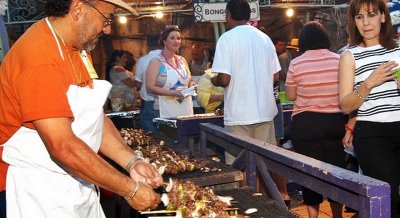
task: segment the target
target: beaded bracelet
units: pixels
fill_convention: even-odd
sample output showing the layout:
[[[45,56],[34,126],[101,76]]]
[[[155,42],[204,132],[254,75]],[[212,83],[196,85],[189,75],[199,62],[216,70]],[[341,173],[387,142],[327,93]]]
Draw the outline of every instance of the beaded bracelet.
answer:
[[[139,181],[136,181],[135,179],[135,187],[133,193],[128,197],[124,196],[125,200],[129,201],[130,200],[134,198],[137,193],[139,189]]]
[[[351,127],[350,128],[348,124],[345,124],[345,130],[351,132],[349,133],[354,134],[354,131]]]
[[[358,88],[359,88],[358,86],[355,90],[354,88],[354,92],[361,100],[365,101],[366,99],[366,97],[365,97],[360,94]]]

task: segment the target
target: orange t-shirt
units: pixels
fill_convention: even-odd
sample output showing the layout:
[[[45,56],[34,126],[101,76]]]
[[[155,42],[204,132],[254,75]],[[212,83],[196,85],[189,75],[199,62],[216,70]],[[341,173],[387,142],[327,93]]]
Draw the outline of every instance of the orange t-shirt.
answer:
[[[64,56],[64,60],[62,59],[55,39],[49,27],[43,19],[30,27],[13,46],[6,56],[0,68],[0,145],[5,143],[22,125],[28,128],[34,128],[32,121],[49,118],[63,117],[74,118],[66,95],[70,85],[80,83],[77,81],[83,81],[87,83],[91,80],[89,75],[81,59],[79,51],[67,45],[65,47],[59,37],[58,40]],[[5,173],[3,173],[4,164],[0,163],[0,190],[5,189]]]

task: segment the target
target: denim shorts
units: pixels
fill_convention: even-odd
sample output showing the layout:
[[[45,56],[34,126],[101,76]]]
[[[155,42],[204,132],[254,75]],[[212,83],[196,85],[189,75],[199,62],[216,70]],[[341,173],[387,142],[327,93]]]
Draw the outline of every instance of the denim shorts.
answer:
[[[155,110],[153,107],[154,101],[142,101],[142,103],[139,116],[140,118],[140,123],[141,129],[145,130],[146,131],[156,132],[157,130],[156,124],[153,121],[154,117],[159,117],[155,115]]]

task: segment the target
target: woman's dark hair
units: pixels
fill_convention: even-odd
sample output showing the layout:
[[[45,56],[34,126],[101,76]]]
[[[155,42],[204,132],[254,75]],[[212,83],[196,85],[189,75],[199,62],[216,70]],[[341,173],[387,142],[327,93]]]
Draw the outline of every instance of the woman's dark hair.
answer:
[[[229,11],[232,19],[238,21],[246,20],[246,21],[250,20],[251,9],[250,6],[249,2],[246,0],[229,0],[226,6],[226,10]]]
[[[181,31],[177,25],[168,25],[165,30],[161,33],[159,41],[161,47],[164,47],[165,46],[164,42],[168,37],[170,33],[174,31],[181,32]]]
[[[110,58],[106,64],[106,72],[105,79],[108,81],[110,81],[110,72],[111,68],[115,66],[115,62],[117,58],[118,57],[122,57],[124,53],[124,50],[116,49],[111,53],[111,57]]]
[[[321,23],[320,23],[316,21],[312,21],[312,22],[307,23],[302,29],[299,35],[299,48],[300,52],[304,52],[310,50],[325,49],[329,49],[331,45],[328,33]]]
[[[379,40],[380,45],[381,45],[387,49],[391,49],[396,48],[397,44],[392,34],[393,29],[392,28],[391,18],[386,4],[383,0],[352,0],[349,5],[347,17],[347,30],[349,34],[349,46],[360,45],[364,40],[359,31],[356,25],[355,21],[355,17],[360,11],[364,7],[371,9],[377,13],[378,11],[385,16],[385,22],[381,26]]]
[[[127,51],[123,51],[126,57],[127,57],[127,61],[125,66],[123,67],[129,71],[132,71],[135,64],[136,64],[136,60],[134,58],[133,54],[131,52]]]

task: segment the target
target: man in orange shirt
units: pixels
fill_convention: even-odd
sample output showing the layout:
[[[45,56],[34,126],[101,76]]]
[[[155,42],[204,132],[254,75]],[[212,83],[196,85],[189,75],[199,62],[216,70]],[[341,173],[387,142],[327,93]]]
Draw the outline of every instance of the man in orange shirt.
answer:
[[[48,17],[32,25],[13,46],[5,58],[0,69],[0,143],[3,147],[2,159],[9,164],[7,175],[7,216],[11,218],[26,217],[105,217],[99,201],[98,186],[107,189],[124,197],[130,206],[139,210],[145,210],[157,207],[161,199],[152,189],[162,184],[162,179],[155,168],[141,160],[141,157],[127,146],[110,120],[103,114],[103,105],[112,86],[106,81],[93,79],[97,76],[87,52],[93,49],[100,35],[110,33],[114,14],[118,7],[137,15],[135,10],[120,0],[72,0],[68,1],[48,0],[46,6]],[[98,152],[116,162],[129,173],[130,177],[123,174],[114,168],[101,157]],[[0,184],[5,184],[3,172]]]

